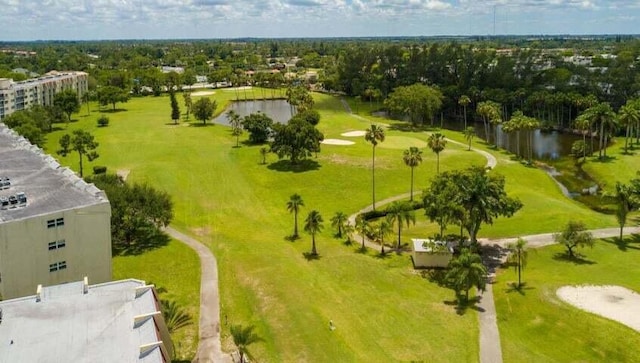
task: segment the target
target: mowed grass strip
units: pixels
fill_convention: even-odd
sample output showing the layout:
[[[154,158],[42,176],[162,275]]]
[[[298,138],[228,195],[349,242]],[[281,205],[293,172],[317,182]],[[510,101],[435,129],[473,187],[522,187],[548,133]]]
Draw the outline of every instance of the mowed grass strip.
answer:
[[[578,309],[560,300],[556,295],[556,289],[566,285],[619,285],[640,292],[640,276],[636,273],[640,254],[638,239],[636,235],[627,239],[628,245],[617,245],[617,239],[598,240],[594,248],[580,250],[586,257],[586,261],[577,264],[557,257],[564,253],[564,248],[558,245],[530,251],[528,264],[523,273],[523,280],[527,284],[520,294],[509,285],[518,279],[513,269],[503,269],[498,274],[497,281],[493,288],[496,305],[504,362],[640,362],[640,333],[621,324]]]

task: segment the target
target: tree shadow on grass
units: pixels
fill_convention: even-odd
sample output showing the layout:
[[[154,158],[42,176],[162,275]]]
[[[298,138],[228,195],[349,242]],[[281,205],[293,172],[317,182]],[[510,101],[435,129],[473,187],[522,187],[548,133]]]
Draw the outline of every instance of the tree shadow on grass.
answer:
[[[102,113],[116,113],[123,112],[127,111],[127,109],[121,108],[116,108],[115,110],[111,108],[109,109],[102,109],[97,112]]]
[[[616,161],[618,157],[614,156],[606,155],[608,156],[596,157],[593,160],[593,162],[600,163],[611,163]]]
[[[211,127],[215,126],[215,123],[212,122],[204,124],[204,123],[199,122],[197,123],[189,123],[189,126],[192,127]]]
[[[442,302],[448,306],[454,306],[457,314],[460,315],[464,315],[468,309],[474,310],[480,312],[485,312],[485,310],[477,305],[481,300],[482,296],[477,296],[473,297],[468,300],[466,300],[464,296],[458,296],[458,298],[454,300],[446,300]]]
[[[564,252],[558,252],[560,253],[556,253],[553,257],[554,260],[564,262],[568,262],[572,263],[576,265],[590,265],[597,264],[597,262],[584,258],[584,256],[574,253],[574,256],[570,256]]]
[[[375,258],[382,260],[390,258],[391,256],[386,250],[385,253],[380,252],[382,251],[377,251],[379,252],[375,254]]]
[[[630,243],[636,243],[640,242],[640,235],[634,234],[621,240],[617,237],[602,238],[602,241],[606,243],[616,245],[619,250],[627,253],[629,249],[640,250],[640,247],[634,246]]]
[[[280,160],[267,166],[268,169],[283,172],[289,172],[298,173],[316,170],[320,169],[321,165],[315,160],[305,159],[296,164],[292,164],[289,160]]]
[[[123,242],[117,243],[115,240],[112,245],[112,252],[114,256],[118,255],[125,256],[135,256],[151,250],[166,246],[171,239],[168,235],[161,231],[150,229],[141,229],[135,239],[135,240],[127,244]]]
[[[300,236],[289,235],[285,237],[285,240],[290,242],[294,242],[299,239],[300,239]]]
[[[367,247],[363,247],[360,245],[353,251],[356,253],[363,254],[363,255],[368,253],[368,251]]]
[[[504,290],[508,293],[512,293],[516,292],[523,296],[525,296],[527,291],[532,290],[536,290],[534,289],[536,288],[527,286],[526,282],[524,282],[520,285],[518,287],[518,283],[512,282],[507,284],[508,287]]]
[[[320,255],[316,253],[316,254],[309,252],[304,252],[303,255],[306,260],[309,261],[319,260],[321,257]]]

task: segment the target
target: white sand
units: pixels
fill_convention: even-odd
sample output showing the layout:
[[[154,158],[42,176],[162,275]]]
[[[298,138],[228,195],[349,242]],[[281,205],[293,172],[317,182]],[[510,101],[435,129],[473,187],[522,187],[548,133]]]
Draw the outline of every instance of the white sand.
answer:
[[[253,88],[250,86],[241,86],[243,87],[239,87],[225,88],[224,91],[231,92],[233,92],[237,90],[248,90]]]
[[[350,132],[342,133],[341,136],[346,137],[360,137],[365,135],[366,133],[366,131],[352,131]]]
[[[191,95],[195,97],[202,96],[212,95],[215,94],[215,91],[199,91],[191,94]]]
[[[126,181],[129,174],[130,174],[130,170],[128,169],[121,169],[117,170],[116,174],[122,178],[122,179]]]
[[[620,286],[586,286],[565,286],[558,289],[556,293],[560,299],[583,310],[617,321],[632,328],[637,331],[640,331],[640,294]]]
[[[336,139],[326,139],[321,142],[322,144],[335,145],[351,145],[355,144],[354,142],[346,140]]]

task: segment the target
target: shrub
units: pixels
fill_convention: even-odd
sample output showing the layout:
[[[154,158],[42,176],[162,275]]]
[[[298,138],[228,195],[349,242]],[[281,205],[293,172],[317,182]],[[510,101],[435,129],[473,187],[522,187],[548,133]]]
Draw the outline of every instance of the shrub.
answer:
[[[106,166],[95,166],[94,165],[93,170],[94,175],[105,174],[106,174],[107,168]]]
[[[385,210],[374,210],[366,212],[365,212],[360,215],[366,220],[370,220],[382,217],[384,217],[389,213]]]
[[[109,122],[109,118],[103,115],[97,120],[98,127],[104,127],[108,126]]]

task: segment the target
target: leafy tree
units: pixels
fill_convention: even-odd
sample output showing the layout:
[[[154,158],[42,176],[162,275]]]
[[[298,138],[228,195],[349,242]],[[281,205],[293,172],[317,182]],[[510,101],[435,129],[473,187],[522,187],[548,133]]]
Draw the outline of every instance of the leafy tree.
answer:
[[[437,155],[437,173],[439,173],[439,155],[445,148],[447,142],[443,134],[439,133],[434,133],[429,136],[428,141],[428,145],[431,150]]]
[[[371,229],[371,225],[370,225],[368,220],[361,215],[358,215],[358,216],[355,221],[355,229],[357,233],[361,236],[362,240],[362,244],[361,248],[363,251],[366,247],[365,246],[365,240],[366,236],[370,233]]]
[[[575,256],[573,249],[577,247],[592,247],[594,244],[594,240],[592,234],[588,232],[583,222],[575,221],[569,221],[567,225],[561,233],[553,234],[554,241],[563,245],[567,248],[567,253],[570,258],[574,258]]]
[[[415,216],[415,212],[412,207],[408,202],[397,201],[391,204],[387,209],[387,214],[388,222],[392,225],[397,224],[398,237],[397,248],[399,251],[401,248],[401,238],[402,224],[405,223],[409,227],[411,223],[415,224],[416,220]]]
[[[432,181],[430,186],[423,194],[423,205],[425,210],[425,214],[431,222],[436,222],[440,228],[439,236],[442,237],[447,226],[448,225],[457,221],[460,225],[464,225],[460,214],[464,212],[458,204],[457,199],[460,193],[459,188],[451,179],[447,178],[436,177]]]
[[[67,115],[69,123],[71,120],[71,115],[75,112],[79,112],[80,108],[80,103],[77,92],[72,89],[66,89],[61,92],[55,93],[53,101],[53,105],[60,108]]]
[[[302,198],[299,194],[295,193],[295,194],[291,195],[289,200],[287,203],[287,209],[289,212],[294,214],[294,229],[293,238],[299,238],[298,227],[298,215],[300,208],[304,206],[304,202]]]
[[[249,141],[253,144],[262,144],[267,141],[271,134],[272,128],[274,123],[272,119],[265,114],[260,112],[245,116],[242,123],[244,129],[249,132]]]
[[[486,284],[487,270],[482,261],[481,257],[477,254],[465,248],[462,250],[461,254],[450,261],[446,275],[446,279],[451,282],[459,299],[461,298],[460,292],[465,291],[464,301],[469,301],[469,290],[474,286],[478,289],[484,291]]]
[[[347,223],[348,217],[344,212],[339,211],[339,212],[334,213],[336,214],[331,218],[331,223],[332,227],[337,229],[337,236],[338,238],[342,238],[345,224]]]
[[[527,241],[519,237],[516,242],[508,244],[507,247],[510,253],[507,258],[507,262],[514,265],[515,268],[518,275],[518,282],[517,287],[519,288],[522,286],[521,275],[522,270],[526,267],[527,262],[528,252],[526,247]]]
[[[171,118],[174,122],[174,124],[177,124],[180,118],[181,112],[180,114],[180,109],[176,97],[175,92],[171,89],[169,93],[170,94],[171,114]]]
[[[415,84],[410,86],[401,86],[394,89],[385,100],[384,104],[391,114],[402,115],[408,115],[414,127],[418,122],[423,123],[425,119],[431,119],[434,114],[441,108],[442,104],[443,95],[438,89],[421,84]]]
[[[97,125],[100,127],[105,127],[109,125],[109,121],[110,121],[108,117],[104,115],[102,115],[98,118],[97,123]]]
[[[413,201],[414,176],[414,170],[422,161],[422,152],[419,148],[415,147],[411,147],[403,152],[403,160],[406,165],[411,168],[411,185],[410,200]]]
[[[473,127],[466,127],[464,130],[464,134],[465,138],[468,142],[468,149],[470,152],[471,148],[471,144],[473,139],[476,135],[475,128]]]
[[[184,92],[183,95],[186,112],[187,121],[188,119],[189,121],[189,116],[191,112],[193,104],[192,102],[191,93],[189,92]]]
[[[227,112],[227,117],[229,121],[230,125],[232,129],[232,135],[236,137],[236,147],[239,147],[239,136],[241,136],[243,132],[242,118],[233,110],[231,110]]]
[[[254,333],[254,326],[244,327],[240,325],[232,325],[230,328],[230,332],[233,339],[234,343],[237,347],[240,355],[240,363],[245,363],[245,356],[249,356],[248,348],[251,344],[258,343],[264,340]]]
[[[166,238],[161,231],[162,227],[168,226],[173,217],[173,204],[167,192],[157,190],[150,186],[137,184],[129,185],[119,176],[111,174],[99,174],[91,177],[89,181],[94,183],[97,187],[105,191],[111,205],[112,215],[111,220],[112,242],[114,254],[136,254],[165,242]]]
[[[117,110],[116,109],[116,103],[121,102],[127,102],[129,99],[129,94],[124,90],[118,87],[114,86],[105,86],[98,89],[97,94],[98,101],[100,105],[104,106],[110,104],[113,106],[113,111]]]
[[[206,125],[206,122],[211,119],[217,107],[217,101],[212,101],[208,98],[203,97],[196,101],[193,105],[193,110],[194,117],[198,120],[203,122],[203,125]]]
[[[288,157],[292,164],[298,164],[299,161],[311,156],[313,152],[318,152],[320,149],[320,142],[324,139],[324,135],[311,124],[301,119],[293,118],[285,125],[281,124],[273,124],[274,131],[273,140],[271,144],[271,151],[277,154],[280,159]]]
[[[320,232],[323,228],[323,223],[322,225],[323,220],[321,214],[316,210],[312,210],[308,215],[305,221],[304,230],[309,233],[312,237],[312,246],[311,255],[317,255],[317,252],[315,240],[315,235]]]
[[[375,152],[377,144],[385,140],[385,134],[384,129],[380,126],[373,124],[371,124],[370,128],[366,130],[365,139],[368,142],[372,144],[372,198],[373,210],[375,210]]]
[[[20,110],[6,116],[2,121],[8,127],[27,139],[31,143],[43,147],[45,143],[44,129],[42,129],[43,125],[38,123],[38,119],[35,118],[32,110]]]
[[[79,168],[80,176],[83,177],[83,160],[85,156],[89,162],[94,160],[100,156],[95,150],[99,145],[95,140],[94,136],[87,131],[81,130],[74,130],[72,135],[66,134],[60,138],[59,143],[61,148],[56,152],[63,156],[67,156],[70,152],[74,151],[78,153],[79,159]]]
[[[291,86],[287,88],[286,95],[286,99],[291,107],[291,114],[294,115],[299,112],[303,112],[309,110],[313,107],[314,101],[311,95],[306,87],[300,85],[298,86]]]

